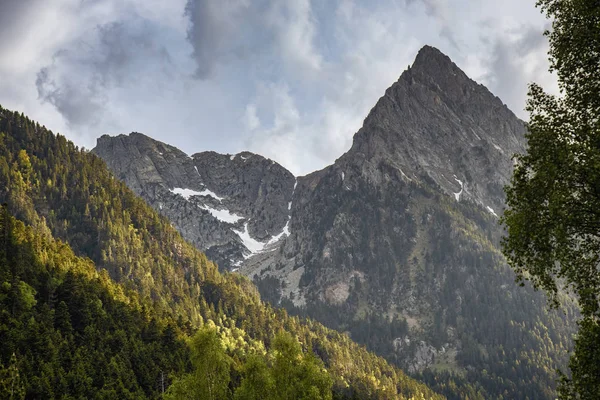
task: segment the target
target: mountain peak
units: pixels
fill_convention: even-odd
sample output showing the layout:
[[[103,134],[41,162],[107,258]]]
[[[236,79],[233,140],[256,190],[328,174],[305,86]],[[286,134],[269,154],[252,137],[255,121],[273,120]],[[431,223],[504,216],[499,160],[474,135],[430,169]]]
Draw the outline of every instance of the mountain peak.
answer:
[[[512,165],[511,155],[523,151],[525,126],[503,103],[483,86],[470,79],[450,58],[434,47],[425,46],[419,52],[412,67],[403,73],[398,81],[389,87],[365,120],[363,126],[355,136],[353,145],[345,159],[363,159],[376,164],[383,162],[402,168],[402,176],[412,180],[426,179],[434,181],[445,192],[459,201],[467,199],[499,211],[504,205],[503,187],[508,181]]]
[[[453,61],[445,54],[438,49],[429,45],[425,45],[418,53],[414,62],[411,68],[411,70],[425,73],[431,75],[438,75],[442,72],[455,72],[459,69]]]

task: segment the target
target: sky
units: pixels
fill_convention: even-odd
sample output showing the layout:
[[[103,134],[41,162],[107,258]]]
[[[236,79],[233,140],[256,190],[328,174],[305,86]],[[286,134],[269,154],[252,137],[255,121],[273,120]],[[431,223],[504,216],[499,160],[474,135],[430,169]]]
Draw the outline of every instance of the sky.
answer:
[[[298,176],[326,167],[350,148],[353,136],[374,104],[412,62],[420,48],[427,44],[438,48],[475,80],[485,85],[524,120],[527,84],[535,81],[551,93],[557,93],[556,78],[548,72],[547,41],[542,32],[551,26],[530,0],[157,0],[0,0],[0,105],[22,113],[90,150],[100,135],[141,132],[191,154],[208,150],[233,154],[246,149],[277,161]]]

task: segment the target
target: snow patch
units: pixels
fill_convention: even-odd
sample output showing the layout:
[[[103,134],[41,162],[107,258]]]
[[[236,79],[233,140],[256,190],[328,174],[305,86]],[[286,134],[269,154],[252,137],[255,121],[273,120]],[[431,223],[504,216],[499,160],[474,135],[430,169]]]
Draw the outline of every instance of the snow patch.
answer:
[[[200,193],[201,196],[209,196],[214,198],[220,202],[224,199],[208,189],[206,189],[201,192]]]
[[[345,178],[345,173],[343,170],[341,173],[341,178],[343,182]]]
[[[250,157],[248,157],[240,156],[241,159],[245,161]]]
[[[249,233],[248,228],[248,223],[244,223],[244,231],[240,231],[233,229],[231,230],[238,235],[242,241],[243,245],[250,251],[251,255],[244,255],[245,260],[252,255],[260,253],[264,248],[266,244],[258,241],[252,238]]]
[[[181,188],[168,189],[168,190],[177,195],[181,195],[184,199],[189,200],[190,197],[195,196],[209,196],[214,198],[219,201],[223,200],[223,198],[218,196],[213,192],[207,189],[200,192],[191,189]]]
[[[230,160],[232,160],[233,161],[236,157],[235,153],[234,155],[232,155],[230,156]]]
[[[198,175],[201,176],[199,172],[197,167],[195,165],[194,167]]]
[[[285,237],[289,236],[289,218],[288,221],[284,227],[281,233],[277,235],[272,237],[267,243],[267,245],[269,245],[278,242],[281,238],[285,236]]]
[[[288,204],[288,210],[291,210],[292,206],[293,199],[297,185],[297,180],[296,178],[294,185],[292,195],[292,199]],[[288,219],[291,219],[291,215],[290,216],[289,214]]]
[[[486,205],[487,210],[496,217],[498,217],[498,216],[491,207],[487,206]]]
[[[290,219],[289,217],[288,221],[284,227],[282,233],[286,234],[285,235],[285,236],[289,236],[290,235],[289,224],[291,217],[290,215]]]
[[[493,147],[497,150],[502,153],[504,153],[503,149],[499,146],[496,144],[492,142]]]
[[[192,196],[200,196],[201,192],[196,191],[189,189],[179,188],[176,188],[172,189],[168,189],[174,194],[182,196],[184,199],[188,200]]]
[[[456,175],[454,175],[454,179],[460,184],[461,188],[460,192],[454,194],[456,201],[460,201],[460,197],[463,192],[464,188],[463,182],[461,180],[457,179]]]
[[[412,179],[407,176],[401,168],[398,168],[399,171],[403,177],[409,181],[412,181]]]
[[[282,238],[285,234],[286,237],[290,235],[289,225],[291,218],[291,210],[293,202],[293,199],[297,185],[298,182],[296,177],[295,181],[292,194],[292,198],[290,202],[288,202],[288,211],[290,211],[288,214],[288,220],[281,233],[270,240],[269,243],[273,243],[277,241]]]
[[[245,218],[233,213],[226,209],[215,209],[208,206],[199,206],[199,208],[209,211],[210,214],[217,219],[223,222],[234,224],[240,220]]]

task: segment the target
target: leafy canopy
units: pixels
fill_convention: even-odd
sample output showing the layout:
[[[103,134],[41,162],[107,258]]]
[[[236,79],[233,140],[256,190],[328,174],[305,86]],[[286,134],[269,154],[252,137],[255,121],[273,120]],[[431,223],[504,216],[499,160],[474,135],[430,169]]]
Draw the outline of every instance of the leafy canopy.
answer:
[[[561,391],[562,398],[596,398],[600,385],[600,354],[598,350],[600,334],[600,166],[600,0],[540,0],[537,4],[552,22],[552,31],[546,32],[550,45],[550,66],[558,77],[561,96],[549,95],[539,85],[531,84],[527,106],[530,116],[527,154],[516,156],[517,163],[511,183],[507,189],[507,209],[503,218],[508,234],[503,243],[503,251],[520,280],[527,278],[550,294],[555,306],[559,304],[559,287],[565,283],[577,296],[583,317],[570,364],[573,379],[563,377]]]

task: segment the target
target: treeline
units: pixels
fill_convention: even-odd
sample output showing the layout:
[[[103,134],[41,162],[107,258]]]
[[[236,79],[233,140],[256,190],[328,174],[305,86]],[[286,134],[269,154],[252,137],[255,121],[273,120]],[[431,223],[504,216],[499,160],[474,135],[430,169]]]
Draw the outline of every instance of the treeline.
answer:
[[[227,396],[241,396],[244,387],[252,394],[252,379],[263,379],[274,384],[273,398],[442,398],[429,389],[354,343],[346,336],[312,321],[293,317],[262,303],[255,288],[247,279],[233,274],[221,275],[214,264],[182,239],[166,219],[161,217],[110,174],[100,159],[23,116],[0,108],[0,202],[7,203],[8,212],[16,217],[14,238],[2,245],[14,246],[14,239],[21,250],[5,247],[7,258],[0,266],[3,279],[0,336],[0,362],[11,372],[18,368],[20,384],[28,398],[80,397],[101,398],[122,398],[161,397],[163,387],[172,396],[196,389],[187,384],[201,366],[194,350],[199,327],[212,326],[224,350],[229,369]],[[305,396],[286,394],[276,371],[281,362],[282,345],[292,346],[293,368],[287,385],[297,381],[300,388],[307,387]],[[17,260],[12,254],[21,254]]]

